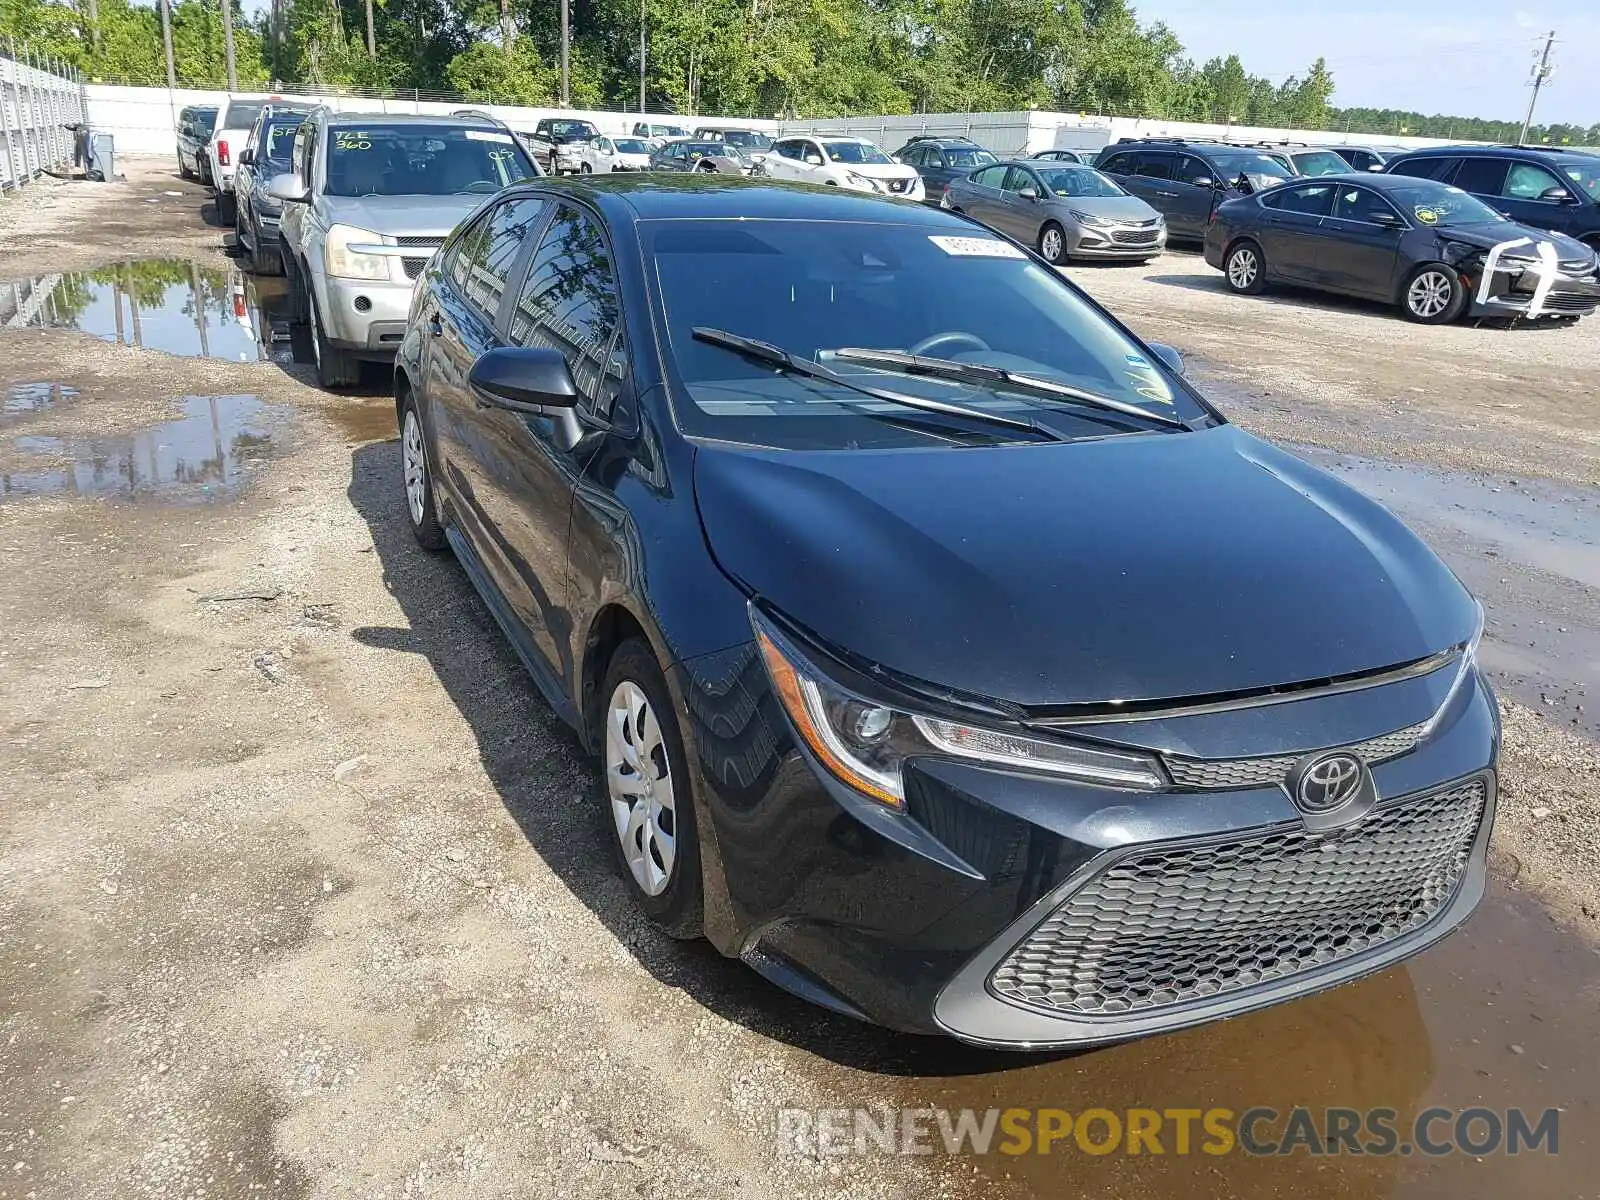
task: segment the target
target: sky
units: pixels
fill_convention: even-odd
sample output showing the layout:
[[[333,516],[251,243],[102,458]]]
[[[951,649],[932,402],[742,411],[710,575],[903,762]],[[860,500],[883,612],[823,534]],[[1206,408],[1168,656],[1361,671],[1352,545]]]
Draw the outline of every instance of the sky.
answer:
[[[1492,4],[1487,0],[1344,0],[1311,4],[1280,0],[1133,0],[1141,23],[1165,22],[1197,63],[1237,52],[1247,71],[1279,81],[1291,74],[1302,74],[1318,55],[1327,59],[1336,87],[1333,104],[1520,120],[1527,107],[1529,76],[1545,34],[1554,29],[1553,76],[1540,92],[1535,122],[1600,123],[1600,3],[1595,0],[1541,0],[1526,7]]]

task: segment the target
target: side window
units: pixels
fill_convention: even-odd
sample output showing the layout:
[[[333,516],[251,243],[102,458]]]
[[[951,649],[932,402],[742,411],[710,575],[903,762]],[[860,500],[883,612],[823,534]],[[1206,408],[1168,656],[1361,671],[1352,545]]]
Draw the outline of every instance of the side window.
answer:
[[[571,205],[559,205],[535,253],[512,315],[508,339],[512,345],[557,349],[563,353],[588,410],[607,416],[625,374],[625,357],[615,344],[620,326],[620,306],[616,277],[609,250],[595,221]]]
[[[1136,172],[1138,176],[1166,180],[1172,180],[1175,156],[1169,153],[1159,152],[1145,152],[1138,155]]]
[[[1511,165],[1504,187],[1503,196],[1520,200],[1540,200],[1545,192],[1558,187],[1564,192],[1568,191],[1555,175],[1538,165],[1517,161]]]
[[[1131,175],[1134,173],[1135,155],[1128,153],[1120,153],[1109,158],[1101,169],[1108,174]]]
[[[1204,179],[1215,181],[1216,172],[1201,160],[1191,155],[1186,155],[1180,160],[1177,177],[1179,182],[1194,185],[1197,180]]]
[[[921,145],[911,147],[899,156],[903,163],[916,167],[926,166],[927,148]]]
[[[1405,160],[1385,169],[1387,173],[1434,180],[1447,183],[1451,182],[1457,164],[1463,161],[1457,158],[1441,156]]]
[[[972,176],[973,181],[981,185],[993,188],[1000,188],[1007,172],[1008,168],[1003,165],[997,165],[983,169]]]
[[[1334,214],[1338,218],[1369,223],[1373,223],[1373,214],[1384,212],[1397,216],[1399,215],[1391,204],[1377,193],[1365,188],[1341,188],[1337,197]]]
[[[316,159],[319,146],[319,131],[321,127],[309,122],[305,128],[305,138],[302,168],[302,181],[308,189],[314,186]]]
[[[451,266],[450,275],[458,290],[492,323],[497,316],[510,272],[525,240],[536,225],[544,203],[531,197],[503,202],[480,219],[462,240]]]
[[[1280,211],[1318,217],[1326,216],[1331,213],[1336,189],[1331,185],[1314,185],[1310,186],[1292,187],[1281,186],[1264,194],[1261,203]]]
[[[1006,170],[1001,186],[1006,192],[1015,193],[1026,187],[1032,187],[1038,190],[1039,186],[1038,182],[1026,169],[1015,166],[1009,166]]]
[[[1508,162],[1503,159],[1481,158],[1468,158],[1463,161],[1454,181],[1454,186],[1473,194],[1496,196],[1501,195],[1507,176]]]
[[[312,126],[308,123],[301,125],[294,138],[291,154],[291,170],[303,179],[306,174],[305,167],[306,149]]]

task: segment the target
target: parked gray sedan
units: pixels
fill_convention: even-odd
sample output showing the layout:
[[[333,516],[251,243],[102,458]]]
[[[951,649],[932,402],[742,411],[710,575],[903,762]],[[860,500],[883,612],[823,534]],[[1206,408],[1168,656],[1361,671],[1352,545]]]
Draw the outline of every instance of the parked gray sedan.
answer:
[[[986,167],[950,183],[941,206],[967,215],[1036,248],[1045,259],[1060,264],[1075,258],[1148,260],[1162,253],[1167,234],[1163,216],[1144,201],[1125,192],[1116,182],[1089,166],[1035,160],[1006,162]]]

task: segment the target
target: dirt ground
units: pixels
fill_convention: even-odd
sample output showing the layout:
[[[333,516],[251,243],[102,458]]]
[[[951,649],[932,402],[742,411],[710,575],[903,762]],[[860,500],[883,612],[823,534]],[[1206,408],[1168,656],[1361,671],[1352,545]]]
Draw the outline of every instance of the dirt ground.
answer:
[[[593,769],[538,696],[457,566],[415,550],[404,521],[392,410],[378,376],[355,395],[328,396],[294,363],[177,356],[62,329],[0,327],[0,1197],[799,1197],[1593,1194],[1600,1150],[1589,1136],[1600,1069],[1600,765],[1581,720],[1593,712],[1584,666],[1563,667],[1561,707],[1509,702],[1494,894],[1464,932],[1410,965],[1323,996],[1186,1034],[1074,1057],[1012,1058],[867,1029],[806,1007],[703,946],[665,942],[635,915],[605,846]],[[1417,329],[1367,307],[1299,298],[1228,297],[1197,257],[1169,253],[1149,267],[1072,273],[1145,336],[1177,345],[1228,413],[1258,431],[1323,450],[1564,485],[1600,484],[1600,319],[1562,330]],[[787,1106],[1183,1103],[1559,1104],[1570,1113],[1560,1160],[1408,1161],[824,1159],[778,1155],[774,1111]],[[0,202],[0,305],[6,282],[161,256],[217,273],[229,266],[208,202],[165,161],[127,160],[119,184],[47,182]],[[1501,570],[1510,612],[1535,603],[1517,590],[1571,589],[1532,651],[1594,629],[1599,588],[1545,558]]]

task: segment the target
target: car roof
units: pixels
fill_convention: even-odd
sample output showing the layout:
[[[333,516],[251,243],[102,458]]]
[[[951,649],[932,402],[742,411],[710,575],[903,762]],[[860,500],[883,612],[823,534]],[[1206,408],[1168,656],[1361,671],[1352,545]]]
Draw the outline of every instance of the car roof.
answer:
[[[845,134],[811,134],[799,136],[808,136],[823,142],[870,144],[869,140],[858,136]]]
[[[545,193],[567,193],[595,204],[610,221],[627,224],[642,220],[685,218],[798,220],[879,222],[971,233],[974,226],[960,217],[940,209],[883,196],[818,185],[794,184],[724,175],[664,175],[607,173],[556,179],[547,177],[516,186]]]
[[[1447,146],[1428,147],[1407,151],[1407,155],[1428,156],[1460,156],[1466,154],[1480,157],[1509,158],[1530,154],[1539,155],[1561,156],[1574,155],[1584,156],[1582,151],[1567,147],[1520,145],[1488,145],[1459,144]]]
[[[505,128],[493,119],[444,115],[350,112],[326,110],[330,127],[341,126],[352,122],[367,126],[458,126],[462,128],[491,129],[497,132],[505,132]]]

